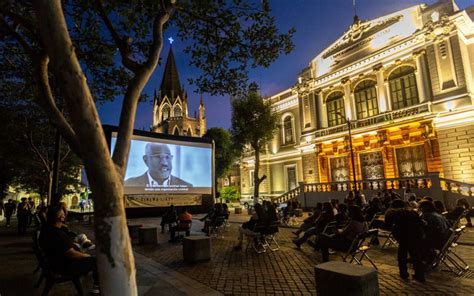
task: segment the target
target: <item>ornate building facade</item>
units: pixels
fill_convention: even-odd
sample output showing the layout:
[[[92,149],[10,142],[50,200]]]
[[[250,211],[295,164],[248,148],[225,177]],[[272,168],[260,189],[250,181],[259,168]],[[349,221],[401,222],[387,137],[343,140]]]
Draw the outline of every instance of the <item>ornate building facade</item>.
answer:
[[[294,87],[285,90],[268,98],[281,119],[281,129],[261,158],[261,170],[267,177],[260,187],[261,196],[278,196],[298,186],[299,182],[314,183],[346,182],[354,179],[353,170],[357,180],[374,180],[394,178],[423,176],[439,172],[442,177],[474,184],[474,40],[474,6],[461,11],[453,1],[440,1],[430,6],[421,4],[369,21],[362,21],[355,17],[352,25],[340,38],[310,61],[308,67],[303,70]],[[250,152],[241,160],[241,196],[250,196],[253,192],[252,179],[254,160]],[[350,144],[354,154],[354,171],[350,155]],[[352,137],[347,136],[350,123]]]
[[[159,92],[154,94],[153,122],[152,131],[161,133],[186,136],[201,137],[206,133],[206,126],[205,107],[201,96],[198,114],[195,111],[193,117],[188,116],[188,97],[187,93],[180,84],[179,76],[173,52],[171,47],[166,62],[166,64],[163,77]]]

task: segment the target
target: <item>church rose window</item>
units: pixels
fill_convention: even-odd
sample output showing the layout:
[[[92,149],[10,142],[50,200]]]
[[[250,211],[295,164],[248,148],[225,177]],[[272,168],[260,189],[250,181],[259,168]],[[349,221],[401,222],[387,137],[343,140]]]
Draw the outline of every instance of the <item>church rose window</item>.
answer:
[[[418,104],[419,102],[416,80],[414,71],[414,68],[407,66],[403,66],[393,71],[389,77],[389,84],[392,107],[393,110],[396,110],[412,106]]]
[[[327,111],[328,123],[329,127],[339,125],[344,123],[344,118],[337,114],[338,113],[342,115],[343,116],[345,115],[344,100],[343,93],[341,92],[333,92],[328,96],[326,101],[327,105]]]
[[[356,86],[354,91],[355,103],[356,101],[357,118],[361,119],[377,115],[379,113],[377,99],[376,82],[372,80],[364,80]]]

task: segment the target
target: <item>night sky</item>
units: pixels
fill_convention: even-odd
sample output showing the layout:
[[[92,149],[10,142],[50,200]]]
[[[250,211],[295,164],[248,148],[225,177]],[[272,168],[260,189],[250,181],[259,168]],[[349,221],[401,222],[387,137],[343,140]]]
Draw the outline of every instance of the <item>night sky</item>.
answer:
[[[353,20],[353,11],[352,0],[271,0],[270,4],[278,26],[281,31],[285,32],[293,26],[296,30],[293,40],[296,48],[288,55],[283,55],[267,69],[258,68],[250,71],[250,80],[259,83],[262,96],[273,95],[294,85],[299,72],[308,65],[309,61],[336,40],[349,28]],[[194,110],[198,110],[199,100],[199,95],[194,92],[195,88],[187,83],[186,78],[193,78],[198,76],[198,70],[190,68],[188,64],[189,58],[183,52],[184,45],[178,39],[172,29],[165,33],[165,38],[171,37],[176,40],[172,45],[181,81],[188,93],[188,110],[190,116],[194,115]],[[370,20],[423,2],[419,0],[357,0],[357,14],[361,20]],[[204,94],[203,96],[206,109],[207,127],[219,127],[230,128],[231,112],[229,96],[219,97],[214,97]],[[103,123],[117,125],[121,106],[121,97],[112,102],[99,107],[99,112]],[[139,104],[134,128],[148,130],[152,123],[152,100]],[[152,97],[153,91],[159,88],[166,58],[169,50],[169,43],[165,44],[162,53],[163,65],[158,67],[144,91]],[[463,9],[474,4],[474,0],[457,0],[458,8]],[[428,0],[424,3],[431,4],[437,2],[436,0]]]

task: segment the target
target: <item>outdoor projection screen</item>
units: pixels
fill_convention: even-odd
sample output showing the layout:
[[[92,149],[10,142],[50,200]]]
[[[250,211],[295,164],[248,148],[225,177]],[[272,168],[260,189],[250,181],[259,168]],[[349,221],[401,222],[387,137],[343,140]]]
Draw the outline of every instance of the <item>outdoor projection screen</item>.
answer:
[[[153,194],[157,195],[166,194],[173,195],[177,194],[181,195],[186,194],[212,194],[213,182],[213,149],[212,142],[206,142],[201,139],[192,140],[187,140],[183,137],[173,136],[173,139],[140,135],[135,134],[132,138],[127,167],[124,180],[124,195],[136,195]],[[116,132],[112,132],[111,137],[111,150],[113,153],[116,143]],[[160,183],[160,178],[165,180]],[[178,138],[183,138],[183,140],[178,140]]]

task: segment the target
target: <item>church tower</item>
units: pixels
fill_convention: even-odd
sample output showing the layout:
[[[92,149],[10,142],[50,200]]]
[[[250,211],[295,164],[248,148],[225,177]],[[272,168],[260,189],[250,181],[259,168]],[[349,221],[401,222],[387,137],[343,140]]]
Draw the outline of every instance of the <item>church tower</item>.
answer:
[[[199,108],[199,117],[190,117],[188,114],[188,97],[187,93],[183,88],[180,83],[179,75],[176,64],[172,48],[170,48],[166,62],[165,68],[159,92],[154,94],[153,121],[153,125],[151,129],[154,132],[177,135],[200,137],[206,132],[206,122],[204,112],[205,108],[201,97]]]

